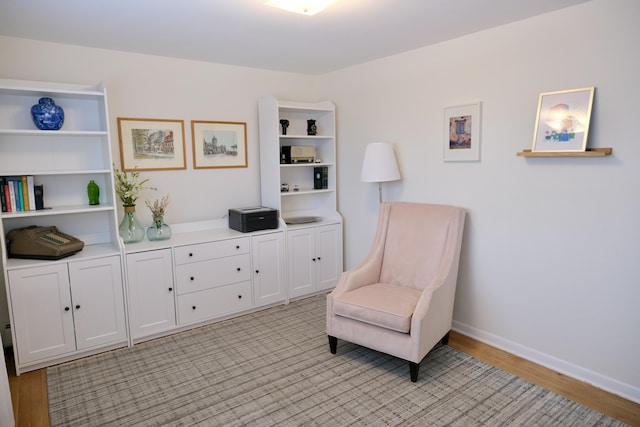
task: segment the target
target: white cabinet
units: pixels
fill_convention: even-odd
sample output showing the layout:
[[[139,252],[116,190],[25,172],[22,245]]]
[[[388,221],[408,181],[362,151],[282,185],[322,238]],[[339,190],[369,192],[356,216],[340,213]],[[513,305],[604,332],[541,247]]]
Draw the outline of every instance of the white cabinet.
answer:
[[[288,297],[296,297],[329,289],[337,283],[343,268],[342,253],[342,217],[337,211],[335,105],[329,101],[310,103],[279,100],[273,97],[263,97],[259,102],[260,163],[261,175],[261,205],[278,209],[281,217],[286,224]],[[288,156],[296,149],[303,153],[313,153],[312,162],[296,162]],[[315,181],[316,168],[326,169],[326,183],[318,186]],[[316,133],[310,136],[308,131],[309,120],[315,121]],[[288,123],[285,133],[281,122]],[[289,191],[282,191],[284,183]],[[314,222],[299,225],[308,221]]]
[[[342,272],[342,230],[339,224],[292,229],[287,231],[288,257],[288,279],[290,297],[297,297],[330,289],[336,285]]]
[[[130,320],[131,336],[133,340],[176,328],[176,321],[173,276],[173,264],[170,248],[129,254],[126,256],[127,274],[129,292]]]
[[[34,185],[43,187],[45,209],[35,210],[32,202],[29,210],[3,210],[0,214],[0,247],[4,281],[9,303],[9,315],[12,326],[17,373],[26,361],[47,359],[57,354],[72,354],[86,348],[97,349],[104,343],[113,343],[125,329],[118,328],[116,339],[114,323],[125,323],[124,312],[119,310],[120,302],[114,306],[110,292],[115,292],[118,300],[123,301],[121,258],[122,247],[119,239],[109,131],[106,90],[100,85],[90,86],[0,79],[0,177],[31,177]],[[9,230],[31,225],[52,226],[83,241],[85,245],[82,251],[62,261],[16,259],[8,256],[5,237]],[[55,131],[39,130],[32,122],[30,110],[43,97],[52,98],[64,111],[65,117],[62,129]],[[73,287],[77,285],[77,298],[84,292],[79,284],[88,279],[97,287],[86,292],[106,300],[83,301],[82,308],[61,316],[56,312],[62,302],[70,309],[68,275]],[[103,276],[110,267],[94,267],[95,277],[88,277],[77,261],[115,263],[114,270]],[[88,205],[87,185],[91,179],[98,184],[100,191],[99,205]],[[101,313],[102,319],[85,318],[84,308],[89,303],[93,313]],[[31,304],[30,312],[15,313],[16,304]],[[82,318],[81,322],[71,329],[63,324],[73,317]],[[40,324],[41,316],[51,319],[51,323],[43,322],[43,329],[33,329],[29,324]],[[23,290],[11,281],[27,282],[30,290]],[[63,289],[61,273],[67,278],[67,291]]]
[[[287,296],[285,274],[285,247],[284,236],[282,232],[254,235],[251,241],[252,249],[254,300],[256,307],[272,304],[285,301]]]
[[[127,345],[127,339],[120,262],[118,256],[20,269],[9,270],[9,291],[17,355],[16,368],[28,367],[35,362],[53,360],[57,357],[110,345]]]

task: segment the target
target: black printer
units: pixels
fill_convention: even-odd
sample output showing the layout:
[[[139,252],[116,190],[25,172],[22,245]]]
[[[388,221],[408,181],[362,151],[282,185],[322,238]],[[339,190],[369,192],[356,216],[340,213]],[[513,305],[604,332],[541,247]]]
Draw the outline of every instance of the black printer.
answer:
[[[275,209],[261,206],[259,207],[250,207],[229,209],[228,213],[229,219],[229,228],[245,233],[250,232],[268,229],[278,229],[278,211]]]

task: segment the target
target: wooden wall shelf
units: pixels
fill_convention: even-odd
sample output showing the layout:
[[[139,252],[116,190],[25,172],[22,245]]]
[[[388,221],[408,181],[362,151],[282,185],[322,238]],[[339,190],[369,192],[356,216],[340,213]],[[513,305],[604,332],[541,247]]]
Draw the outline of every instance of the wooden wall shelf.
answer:
[[[525,149],[521,152],[517,152],[517,156],[530,157],[602,157],[607,156],[612,154],[612,147],[606,147],[604,148],[588,148],[583,152],[533,152],[529,149]]]

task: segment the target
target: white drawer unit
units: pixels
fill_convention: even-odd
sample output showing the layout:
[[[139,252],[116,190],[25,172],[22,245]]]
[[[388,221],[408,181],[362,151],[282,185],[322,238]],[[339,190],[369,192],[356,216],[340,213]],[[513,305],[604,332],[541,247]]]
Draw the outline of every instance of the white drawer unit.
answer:
[[[237,312],[250,309],[252,305],[251,297],[252,289],[251,281],[249,281],[229,285],[217,287],[201,291],[178,296],[178,320],[179,324],[183,325],[223,316]]]
[[[175,271],[175,280],[177,296],[178,325],[185,325],[230,314],[236,312],[253,308],[252,296],[250,238],[243,237],[177,247],[173,250],[176,262]]]

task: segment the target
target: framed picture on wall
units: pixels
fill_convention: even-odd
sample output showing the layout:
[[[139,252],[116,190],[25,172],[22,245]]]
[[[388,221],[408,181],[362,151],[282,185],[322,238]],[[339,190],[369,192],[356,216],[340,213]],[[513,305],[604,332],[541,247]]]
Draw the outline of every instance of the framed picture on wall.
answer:
[[[246,126],[246,122],[201,121],[191,121],[194,169],[209,168],[242,168],[247,167],[247,149]]]
[[[141,171],[186,169],[186,163],[184,137],[184,121],[180,120],[152,119],[144,118],[117,118],[120,148],[121,167],[123,171]]]
[[[466,104],[446,107],[444,111],[444,144],[443,148],[444,156],[444,161],[476,161],[480,160],[480,147],[481,137],[480,133],[481,117],[481,102],[475,102]]]
[[[584,152],[586,148],[591,113],[594,95],[595,87],[586,87],[586,88],[540,93],[532,148],[532,152]]]

